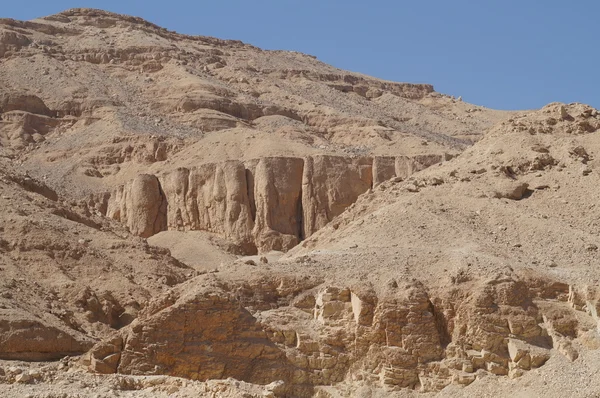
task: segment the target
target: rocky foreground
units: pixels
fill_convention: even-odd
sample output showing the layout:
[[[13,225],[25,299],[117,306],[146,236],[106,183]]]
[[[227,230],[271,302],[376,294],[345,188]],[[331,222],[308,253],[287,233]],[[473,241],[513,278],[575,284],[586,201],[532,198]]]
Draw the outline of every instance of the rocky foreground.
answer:
[[[262,50],[240,42],[178,35],[139,19],[96,10],[76,9],[33,21],[0,20],[0,395],[42,397],[131,396],[297,397],[380,396],[599,396],[600,355],[599,209],[597,201],[600,113],[582,104],[552,104],[532,112],[500,112],[478,107],[435,92],[431,86],[388,82],[336,69],[304,54]]]

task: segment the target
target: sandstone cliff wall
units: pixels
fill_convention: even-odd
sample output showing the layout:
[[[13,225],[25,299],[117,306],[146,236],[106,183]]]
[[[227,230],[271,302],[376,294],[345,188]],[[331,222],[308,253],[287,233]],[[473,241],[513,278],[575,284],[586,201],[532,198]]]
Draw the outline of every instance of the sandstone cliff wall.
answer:
[[[356,201],[359,196],[373,186],[372,158],[349,158],[325,156],[311,157],[306,159],[303,177],[303,191],[302,195],[303,213],[303,237],[308,237],[323,227],[336,216],[342,213],[345,209]],[[391,173],[387,179],[394,177]]]
[[[118,187],[111,195],[106,212],[107,216],[127,224],[133,234],[147,237],[164,230],[203,230],[219,234],[235,243],[242,253],[266,252],[272,250],[287,251],[323,227],[357,200],[359,196],[375,185],[394,177],[404,178],[442,160],[442,154],[410,157],[346,157],[322,155],[303,158],[283,157],[268,157],[244,162],[232,160],[218,163],[210,163],[191,168],[179,168],[159,176],[141,175],[124,186]]]

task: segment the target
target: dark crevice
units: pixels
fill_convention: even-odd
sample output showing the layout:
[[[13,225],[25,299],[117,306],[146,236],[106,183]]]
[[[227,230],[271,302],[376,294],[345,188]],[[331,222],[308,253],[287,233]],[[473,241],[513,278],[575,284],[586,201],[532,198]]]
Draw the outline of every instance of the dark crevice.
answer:
[[[440,339],[440,345],[445,349],[451,341],[451,338],[448,327],[448,321],[444,313],[440,311],[440,309],[436,308],[432,301],[429,299],[429,311],[433,314],[434,318],[435,325]]]
[[[155,234],[159,232],[168,230],[168,223],[167,219],[168,211],[168,203],[166,195],[162,188],[159,178],[155,176],[158,186],[159,194],[161,199],[156,217],[153,224],[154,231],[152,232]]]
[[[296,217],[298,230],[297,235],[300,243],[304,240],[305,240],[304,225],[303,207],[302,184],[299,193],[299,197],[297,203]]]
[[[253,223],[256,221],[256,206],[254,194],[254,177],[249,169],[246,169],[245,172],[246,181],[247,197],[248,197],[251,216]]]

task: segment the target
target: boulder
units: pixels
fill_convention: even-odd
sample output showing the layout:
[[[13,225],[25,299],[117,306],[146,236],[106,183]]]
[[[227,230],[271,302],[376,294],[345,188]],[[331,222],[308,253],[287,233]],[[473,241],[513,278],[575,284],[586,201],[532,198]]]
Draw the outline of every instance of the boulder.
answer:
[[[38,361],[56,360],[68,355],[80,355],[90,348],[92,344],[90,340],[81,333],[64,326],[57,320],[53,320],[49,314],[46,320],[38,318],[23,311],[8,309],[3,309],[0,313],[0,359],[11,360]]]
[[[512,200],[521,200],[525,196],[528,191],[528,184],[523,182],[510,180],[501,180],[495,184],[494,188],[493,197],[496,198],[504,198]]]

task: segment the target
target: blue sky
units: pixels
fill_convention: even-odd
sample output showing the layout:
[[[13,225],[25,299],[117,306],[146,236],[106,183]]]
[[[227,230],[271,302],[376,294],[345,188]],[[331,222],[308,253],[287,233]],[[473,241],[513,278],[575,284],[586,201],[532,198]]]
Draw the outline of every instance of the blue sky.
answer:
[[[321,60],[337,67],[395,81],[432,83],[437,91],[462,97],[465,101],[500,109],[519,109],[538,108],[550,102],[585,102],[600,109],[600,75],[598,65],[600,59],[599,28],[600,1],[596,0],[534,0],[411,0],[358,1],[354,0],[240,0],[202,1],[106,0],[102,1],[30,0],[25,2],[5,1],[0,10],[0,17],[31,19],[74,7],[92,7],[139,16],[169,29],[185,33],[236,39],[264,48],[293,50],[315,55]]]

